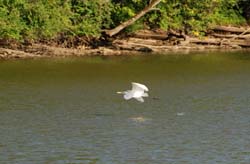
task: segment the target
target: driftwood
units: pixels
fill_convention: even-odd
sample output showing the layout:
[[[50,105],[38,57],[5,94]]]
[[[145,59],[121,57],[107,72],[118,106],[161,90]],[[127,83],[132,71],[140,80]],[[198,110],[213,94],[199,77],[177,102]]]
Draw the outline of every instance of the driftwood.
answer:
[[[239,38],[241,38],[242,40],[242,35],[243,37],[246,33],[250,32],[250,28],[247,29],[243,31],[243,32],[238,35],[233,35],[235,36],[229,39],[225,39],[227,38],[222,39],[220,44],[221,46],[224,45],[230,45],[237,46],[246,47],[250,47],[249,45],[249,41],[247,40],[244,42],[235,40]],[[243,39],[248,39],[249,38],[245,38]]]
[[[187,38],[189,37],[182,32],[183,31],[177,32],[173,30],[171,28],[168,32],[168,38],[174,37],[173,36],[177,38],[181,38],[185,40],[189,39]]]
[[[114,44],[114,45],[117,49],[126,50],[134,51],[147,52],[166,52],[170,50],[172,50],[174,49],[173,46],[163,45],[155,45],[145,44],[143,41],[139,42],[141,41],[134,42],[136,41],[129,40],[123,41],[125,40],[119,40],[121,41],[116,41]]]
[[[244,34],[249,34],[250,32],[250,31],[247,30],[249,29],[243,28],[234,27],[222,26],[217,26],[211,29],[214,31],[220,31],[232,33],[245,33],[243,32],[248,31]]]
[[[221,43],[219,39],[215,39],[211,38],[212,39],[208,38],[210,39],[203,39],[193,38],[189,38],[189,43],[194,44],[205,44],[216,45],[220,45],[220,43]]]
[[[154,46],[164,45],[164,40],[152,39],[145,39],[133,37],[130,37],[127,41],[126,39],[127,42],[134,43],[143,43],[145,45],[156,45]]]
[[[127,39],[116,39],[113,43],[113,45],[116,49],[121,50],[133,51],[142,52],[147,52],[158,53],[182,50],[198,50],[215,49],[228,48],[233,49],[246,48],[250,48],[250,34],[249,34],[250,29],[246,29],[240,33],[236,34],[230,34],[226,35],[224,32],[223,34],[217,33],[216,34],[217,30],[216,30],[206,38],[196,38],[190,37],[184,34],[172,30],[166,31],[150,31],[146,30],[140,31],[134,34]],[[235,28],[230,27],[231,30]]]
[[[227,46],[231,46],[236,47],[234,46],[247,47],[245,48],[249,47],[250,49],[250,41],[239,40],[235,40],[223,39],[224,40],[211,38],[207,39],[203,39],[191,38],[189,40],[190,43],[195,44],[201,44],[216,45],[221,46],[223,45]]]
[[[213,36],[217,38],[225,38],[229,39],[231,38],[246,39],[250,39],[250,34],[244,35],[228,34],[230,35],[221,34],[213,33],[215,34],[210,34]]]
[[[168,39],[168,35],[166,34],[146,34],[140,33],[137,33],[133,34],[133,37],[145,39],[153,39],[160,40],[164,40]]]
[[[231,39],[235,39],[240,37],[244,35],[249,32],[250,32],[250,28],[247,29],[243,32],[237,36],[236,36]]]
[[[169,29],[171,30],[167,31],[163,32],[164,31],[156,32],[148,32],[146,31],[134,33],[132,36],[137,38],[148,39],[164,40],[168,40],[172,38],[177,38],[186,40],[188,37],[188,36],[181,32],[177,32],[173,30]]]
[[[187,51],[187,52],[191,50],[200,50],[217,49],[220,47],[217,45],[208,44],[202,45],[198,44],[180,45],[174,45],[176,46],[165,44],[154,45],[152,44],[145,44],[144,39],[136,39],[132,38],[134,39],[122,40],[116,40],[113,45],[116,49],[123,50],[131,51],[144,52],[159,53],[163,53],[179,51]],[[196,43],[200,42],[200,40],[196,40]],[[192,42],[195,43],[195,40]],[[216,43],[219,44],[219,42]],[[192,38],[191,39],[192,41]],[[152,41],[153,43],[153,40]]]
[[[132,25],[132,24],[143,16],[148,12],[156,9],[154,7],[160,3],[162,1],[160,0],[152,0],[148,6],[146,7],[141,11],[140,12],[130,19],[122,23],[113,29],[109,30],[105,30],[105,33],[110,37],[111,37],[117,34],[122,30],[128,26]]]

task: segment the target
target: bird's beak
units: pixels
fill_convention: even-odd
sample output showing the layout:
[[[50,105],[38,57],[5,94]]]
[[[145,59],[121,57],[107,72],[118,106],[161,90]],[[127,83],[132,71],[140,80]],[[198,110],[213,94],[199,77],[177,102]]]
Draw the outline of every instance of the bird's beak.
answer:
[[[118,94],[122,94],[122,92],[118,91],[119,92],[115,92]]]

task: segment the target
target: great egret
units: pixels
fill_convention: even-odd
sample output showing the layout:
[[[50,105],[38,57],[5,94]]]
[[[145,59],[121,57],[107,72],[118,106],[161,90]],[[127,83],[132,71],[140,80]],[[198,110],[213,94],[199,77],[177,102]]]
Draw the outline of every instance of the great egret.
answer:
[[[132,90],[129,90],[121,92],[117,92],[117,94],[122,94],[124,95],[124,99],[128,100],[132,98],[133,98],[141,102],[145,102],[144,101],[143,97],[147,97],[149,96],[148,93],[145,92],[149,91],[147,87],[145,85],[138,83],[132,82]]]

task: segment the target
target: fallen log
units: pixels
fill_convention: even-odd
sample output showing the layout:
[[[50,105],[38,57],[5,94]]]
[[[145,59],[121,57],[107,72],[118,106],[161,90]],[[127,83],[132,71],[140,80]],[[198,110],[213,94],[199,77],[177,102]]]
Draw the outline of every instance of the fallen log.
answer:
[[[129,42],[130,43],[125,42],[127,43],[121,43],[113,45],[117,48],[117,49],[122,50],[132,51],[143,52],[160,53],[180,51],[184,51],[201,50],[217,49],[221,48],[219,46],[211,45],[201,45],[203,46],[197,45],[180,45],[176,46],[162,45],[158,46],[152,45],[146,45],[137,43],[133,43]]]
[[[232,37],[233,40],[239,37],[244,35],[249,32],[250,32],[250,28],[247,29],[243,32],[237,36],[236,35],[233,39]]]
[[[221,26],[217,26],[211,29],[214,31],[220,31],[234,33],[243,33],[247,30],[249,29],[245,28],[241,28],[235,27]],[[250,31],[247,31],[246,34],[248,33],[249,35]]]
[[[232,45],[236,45],[246,48],[250,48],[250,41],[246,41],[242,40],[241,41],[239,40],[234,40],[233,42],[232,40],[230,44]]]
[[[140,33],[136,33],[132,35],[135,37],[145,39],[153,39],[160,40],[164,40],[168,39],[168,35],[166,34],[146,34]]]
[[[230,46],[238,46],[246,48],[250,48],[250,41],[246,40],[242,40],[226,39],[220,40],[222,39],[205,39],[203,40],[195,38],[189,38],[189,43],[198,44],[216,45],[218,45],[223,46],[221,45]]]
[[[213,33],[215,34],[211,34],[211,36],[218,38],[226,38],[230,39],[231,38],[246,39],[250,39],[250,34],[244,35],[237,35],[233,34],[229,35],[219,34]]]
[[[144,39],[134,38],[130,38],[129,41],[131,42],[138,43],[142,43],[146,45],[152,45],[159,46],[164,44],[164,41],[160,40],[152,39]]]
[[[185,40],[189,39],[187,38],[189,37],[182,32],[183,31],[177,32],[173,30],[171,28],[168,33],[170,39],[172,37],[181,38]]]
[[[207,44],[216,45],[220,45],[221,42],[220,39],[209,39],[211,38],[207,39],[202,39],[194,38],[190,38],[188,39],[189,43],[196,44]]]

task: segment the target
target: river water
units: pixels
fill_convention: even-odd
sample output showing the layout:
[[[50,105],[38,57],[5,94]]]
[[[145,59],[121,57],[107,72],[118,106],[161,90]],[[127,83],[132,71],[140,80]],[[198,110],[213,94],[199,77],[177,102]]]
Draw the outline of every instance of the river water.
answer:
[[[0,163],[7,164],[125,164],[232,164],[240,163],[245,164],[250,164],[250,52],[214,52],[212,53],[195,53],[187,55],[183,54],[151,56],[147,55],[128,57],[97,57],[54,59],[0,61]],[[127,101],[115,92],[132,88],[130,82],[139,82],[148,85],[150,97],[145,99],[145,103],[141,103],[134,100]]]

